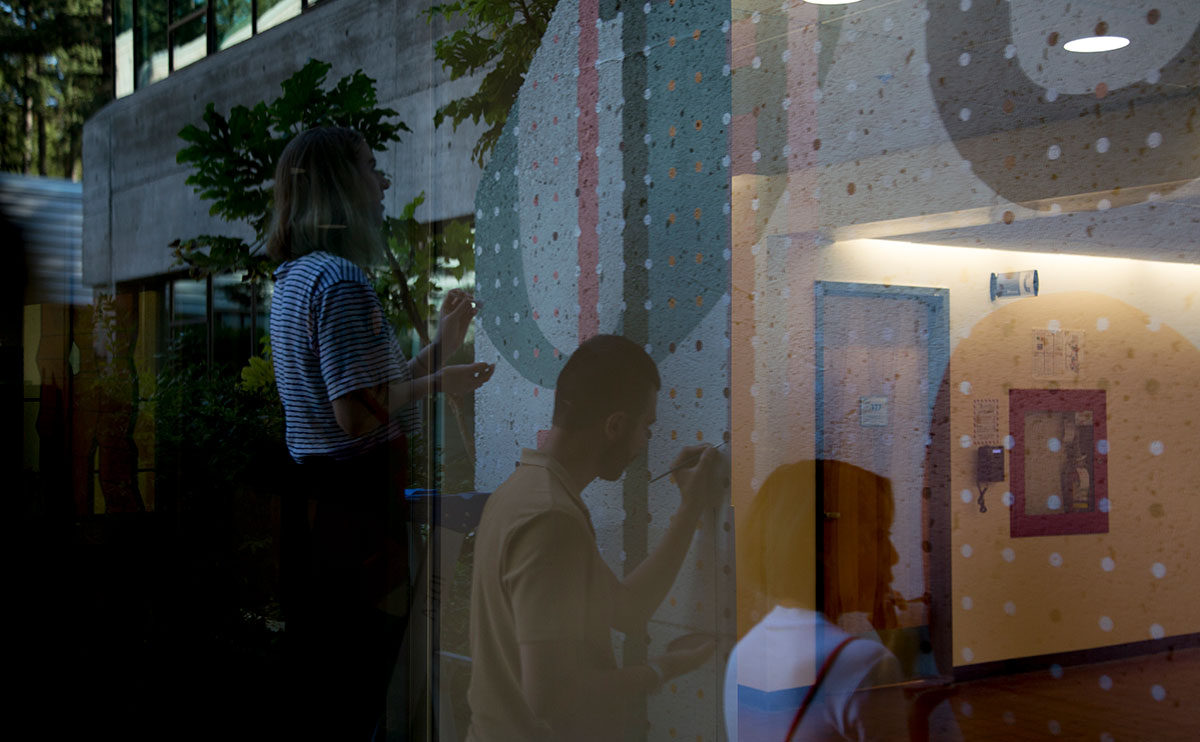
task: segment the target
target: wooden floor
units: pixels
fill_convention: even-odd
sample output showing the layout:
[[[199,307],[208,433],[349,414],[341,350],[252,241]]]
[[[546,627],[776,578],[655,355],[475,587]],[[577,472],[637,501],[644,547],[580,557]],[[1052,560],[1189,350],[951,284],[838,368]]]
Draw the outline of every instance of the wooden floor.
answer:
[[[1038,672],[979,680],[955,685],[949,698],[963,740],[974,742],[997,740],[1064,740],[1161,742],[1176,741],[1200,742],[1200,647],[1135,658],[1064,668],[1053,666]],[[955,739],[957,735],[935,726],[930,731],[930,740]]]

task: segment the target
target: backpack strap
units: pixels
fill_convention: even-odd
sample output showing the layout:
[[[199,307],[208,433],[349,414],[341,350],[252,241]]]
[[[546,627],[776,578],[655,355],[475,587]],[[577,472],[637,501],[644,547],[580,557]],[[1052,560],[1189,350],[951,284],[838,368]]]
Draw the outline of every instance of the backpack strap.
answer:
[[[790,742],[803,717],[839,654],[856,636],[848,636],[835,647],[826,658],[819,670],[813,683],[809,688],[798,709],[785,738],[784,742]]]

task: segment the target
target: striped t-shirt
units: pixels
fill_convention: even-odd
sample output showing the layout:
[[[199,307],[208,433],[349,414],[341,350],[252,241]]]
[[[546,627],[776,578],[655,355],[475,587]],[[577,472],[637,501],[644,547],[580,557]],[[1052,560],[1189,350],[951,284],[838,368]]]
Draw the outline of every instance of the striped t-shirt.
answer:
[[[284,408],[288,451],[298,463],[315,456],[347,460],[399,435],[415,432],[420,424],[415,403],[365,435],[353,439],[336,422],[331,401],[356,390],[376,387],[393,381],[411,379],[411,373],[399,343],[383,313],[382,305],[363,271],[351,261],[328,253],[315,252],[285,263],[276,270],[270,318],[270,334],[277,385]]]

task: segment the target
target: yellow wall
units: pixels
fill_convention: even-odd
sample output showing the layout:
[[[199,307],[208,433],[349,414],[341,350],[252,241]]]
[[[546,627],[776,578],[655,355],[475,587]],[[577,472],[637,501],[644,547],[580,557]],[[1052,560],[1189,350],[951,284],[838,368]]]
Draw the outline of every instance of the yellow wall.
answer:
[[[845,241],[819,249],[810,236],[786,233],[782,224],[755,243],[755,251],[735,252],[735,304],[745,307],[732,323],[732,349],[743,395],[733,399],[735,509],[748,505],[760,483],[780,464],[814,456],[813,282],[817,280],[947,288],[950,296],[952,471],[952,592],[955,665],[961,665],[1152,639],[1200,631],[1200,571],[1195,536],[1200,528],[1200,366],[1200,265],[868,240]],[[972,400],[993,397],[1001,400],[1001,435],[1007,433],[1007,389],[1064,387],[1107,389],[1110,515],[1108,534],[1009,539],[1009,511],[1001,499],[1008,484],[991,486],[986,515],[959,494],[974,485],[974,446],[959,447],[960,436],[973,434]],[[1031,330],[1052,324],[1086,332],[1083,375],[1073,382],[1035,381],[1030,374]],[[989,273],[1038,269],[1043,293],[1036,298],[991,302],[988,292]],[[1150,451],[1152,441],[1163,443],[1160,456]],[[1061,556],[1061,567],[1050,566],[1051,553]],[[1110,631],[1101,627],[1102,616],[1112,621]],[[738,595],[744,619],[746,596]],[[1150,571],[1161,564],[1161,578]]]
[[[1123,302],[1097,293],[1080,291],[1023,299],[1001,306],[981,320],[959,344],[951,359],[951,409],[952,441],[973,433],[973,400],[988,398],[1000,399],[1001,436],[1008,433],[1008,389],[1019,388],[1105,389],[1107,393],[1109,533],[1010,539],[1009,510],[1001,499],[1009,483],[991,485],[988,513],[980,514],[973,498],[965,504],[957,493],[973,489],[975,478],[974,446],[952,450],[954,642],[956,663],[963,664],[1096,647],[1200,631],[1200,614],[1195,610],[1200,583],[1195,535],[1200,529],[1200,435],[1200,351],[1172,327]],[[1054,323],[1086,332],[1081,373],[1077,380],[1053,382],[1032,379],[1030,330]]]

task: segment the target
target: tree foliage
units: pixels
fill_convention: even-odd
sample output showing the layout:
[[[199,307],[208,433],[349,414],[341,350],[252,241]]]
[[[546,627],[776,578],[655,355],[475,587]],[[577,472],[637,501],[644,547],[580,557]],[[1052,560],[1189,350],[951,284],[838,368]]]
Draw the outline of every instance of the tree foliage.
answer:
[[[9,0],[0,3],[0,168],[7,171],[72,178],[79,178],[84,121],[112,98],[112,0]]]
[[[456,0],[450,3],[435,5],[426,12],[429,20],[439,17],[449,20],[460,20],[464,25],[435,42],[434,54],[454,80],[488,70],[473,94],[452,101],[439,108],[435,115],[435,125],[440,126],[448,119],[455,129],[468,118],[475,124],[482,122],[488,126],[472,149],[472,157],[480,167],[500,137],[509,112],[516,101],[521,84],[549,23],[558,0]]]
[[[241,238],[206,234],[172,243],[178,261],[200,274],[243,270],[250,281],[267,277],[275,265],[262,253],[270,223],[274,169],[284,148],[300,131],[317,126],[344,126],[358,130],[373,150],[383,150],[389,142],[400,141],[400,131],[410,131],[403,122],[393,121],[398,112],[378,106],[374,81],[360,70],[340,80],[327,90],[324,86],[331,64],[310,59],[301,70],[282,83],[282,95],[269,103],[263,101],[251,106],[236,105],[224,116],[211,102],[205,108],[202,126],[188,125],[178,134],[187,144],[177,155],[177,162],[191,166],[193,171],[186,181],[204,199],[212,202],[210,214],[230,223],[243,223],[250,227],[254,236],[250,243]]]
[[[230,223],[248,225],[254,239],[208,234],[172,242],[177,261],[196,275],[240,271],[248,281],[268,279],[276,265],[263,251],[271,216],[273,175],[278,158],[292,138],[307,128],[326,125],[347,126],[360,132],[373,150],[381,150],[409,130],[392,109],[378,107],[374,81],[359,70],[325,89],[330,63],[312,60],[282,84],[282,95],[273,101],[233,107],[225,116],[208,103],[203,116],[203,126],[187,125],[179,135],[188,144],[177,154],[177,161],[191,166],[193,172],[186,180],[204,200],[211,201],[210,214]],[[433,283],[451,275],[460,280],[474,268],[473,237],[468,219],[435,226],[417,221],[415,211],[425,198],[421,195],[407,205],[399,217],[385,219],[384,229],[389,252],[389,265],[375,272],[375,287],[396,330],[428,341],[426,324],[432,312]]]

